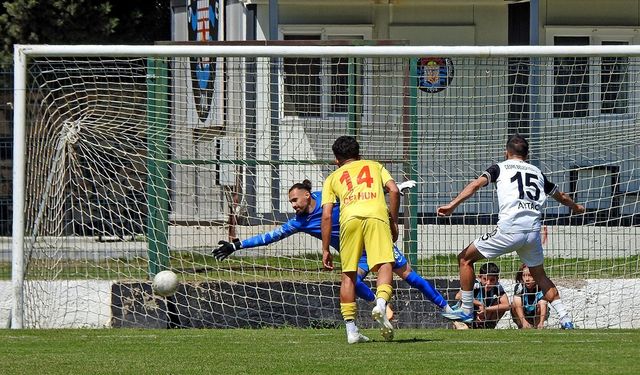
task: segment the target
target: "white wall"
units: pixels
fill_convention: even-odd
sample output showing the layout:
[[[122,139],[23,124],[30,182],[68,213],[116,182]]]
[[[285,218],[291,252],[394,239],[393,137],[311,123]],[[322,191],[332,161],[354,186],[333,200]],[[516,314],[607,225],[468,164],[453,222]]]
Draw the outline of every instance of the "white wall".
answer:
[[[24,327],[47,328],[105,328],[111,326],[111,281],[77,280],[70,281],[66,280],[59,281],[35,281],[27,282],[25,289],[25,308]],[[0,281],[0,328],[9,328],[13,295],[10,281]]]
[[[39,293],[38,298],[27,299],[26,311],[31,312],[26,316],[25,327],[30,327],[33,323],[36,328],[110,328],[112,319],[111,312],[111,281],[92,281],[78,280],[76,281],[39,282],[38,289]],[[556,280],[562,299],[573,317],[578,328],[640,328],[640,316],[634,313],[639,308],[640,292],[640,279],[590,279],[588,280]],[[0,281],[0,328],[9,328],[12,299],[11,283],[7,281]],[[498,328],[515,328],[508,312],[499,323]],[[501,283],[510,297],[513,291],[513,281],[502,278]],[[557,316],[552,311],[546,327],[555,328],[559,326]],[[158,307],[149,299],[148,311],[154,311]]]

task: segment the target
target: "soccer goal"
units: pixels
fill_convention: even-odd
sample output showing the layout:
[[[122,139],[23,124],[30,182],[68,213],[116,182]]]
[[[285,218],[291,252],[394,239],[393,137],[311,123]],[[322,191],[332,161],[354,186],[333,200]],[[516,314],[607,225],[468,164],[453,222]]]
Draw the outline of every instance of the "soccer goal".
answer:
[[[329,327],[339,325],[338,272],[323,272],[319,240],[300,232],[266,246],[242,249],[221,262],[210,256],[220,240],[245,239],[274,230],[295,215],[288,201],[289,186],[308,178],[319,191],[325,177],[333,170],[331,145],[339,135],[353,135],[360,141],[363,156],[383,162],[397,181],[416,180],[418,185],[402,197],[400,246],[418,274],[431,281],[452,305],[458,287],[456,254],[472,240],[496,227],[498,204],[493,187],[486,187],[448,218],[437,218],[435,211],[492,164],[503,160],[506,136],[519,131],[531,144],[530,161],[586,208],[588,213],[576,216],[552,200],[545,205],[543,235],[547,269],[579,327],[640,327],[640,318],[631,313],[640,307],[640,126],[640,46],[545,47],[425,47],[358,45],[300,45],[242,46],[222,45],[96,46],[18,45],[15,49],[13,224],[11,276],[11,327],[255,327],[274,326]],[[424,295],[396,277],[394,305],[398,327],[443,327],[447,325]],[[181,283],[176,294],[165,298],[153,294],[150,279],[165,268],[176,272]],[[496,259],[501,270],[500,281],[510,296],[520,262],[516,256]],[[508,312],[498,326],[514,327]],[[360,311],[369,312],[368,302],[359,299]],[[558,326],[552,315],[547,326]]]

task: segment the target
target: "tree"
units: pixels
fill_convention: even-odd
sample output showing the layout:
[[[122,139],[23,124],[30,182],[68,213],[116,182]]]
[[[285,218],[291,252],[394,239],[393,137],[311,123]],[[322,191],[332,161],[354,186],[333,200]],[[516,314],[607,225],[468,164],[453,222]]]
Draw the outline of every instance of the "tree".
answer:
[[[170,0],[146,0],[111,0],[107,1],[93,0],[13,0],[4,2],[0,8],[0,62],[9,62],[12,58],[13,44],[139,44],[170,39]]]

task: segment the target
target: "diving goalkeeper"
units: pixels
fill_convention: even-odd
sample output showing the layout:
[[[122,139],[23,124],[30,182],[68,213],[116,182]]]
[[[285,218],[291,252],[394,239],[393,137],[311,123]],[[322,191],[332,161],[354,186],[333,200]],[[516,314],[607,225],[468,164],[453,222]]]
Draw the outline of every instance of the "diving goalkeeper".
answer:
[[[237,250],[262,246],[276,242],[299,232],[306,233],[316,238],[321,239],[321,226],[322,208],[320,204],[322,199],[320,190],[313,192],[310,180],[305,180],[301,183],[296,183],[288,191],[289,201],[296,213],[295,217],[286,222],[280,227],[268,232],[254,236],[244,240],[235,239],[231,242],[219,241],[219,248],[213,250],[213,254],[217,260],[223,260]],[[427,298],[441,309],[443,313],[451,313],[452,309],[444,298],[428,281],[424,279],[411,268],[406,258],[398,247],[394,245],[393,250],[395,261],[393,271],[411,286],[420,290]],[[371,289],[362,281],[367,275],[369,271],[365,249],[359,262],[356,283],[356,296],[371,302],[375,301],[375,296]],[[333,208],[331,238],[331,246],[339,252],[339,204],[335,204]],[[397,185],[400,191],[414,187],[416,182],[411,180]],[[392,313],[388,311],[387,314],[389,318]]]

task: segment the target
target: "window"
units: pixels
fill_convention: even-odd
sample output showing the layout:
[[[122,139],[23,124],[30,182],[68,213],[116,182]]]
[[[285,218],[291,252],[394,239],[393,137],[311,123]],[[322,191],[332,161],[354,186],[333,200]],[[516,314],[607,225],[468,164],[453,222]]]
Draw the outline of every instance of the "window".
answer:
[[[331,87],[334,88],[330,98],[331,100],[331,112],[336,113],[348,113],[349,93],[349,62],[347,58],[332,58],[330,63],[331,75]]]
[[[554,58],[554,81],[553,104],[553,111],[554,117],[559,118],[587,117],[589,107],[589,88],[588,57],[563,57],[561,58]],[[566,37],[558,36],[554,38],[554,45],[589,45],[589,37]]]
[[[357,59],[339,58],[292,58],[283,58],[283,107],[285,116],[302,117],[321,117],[346,115],[349,111],[349,96],[358,97],[362,95],[362,65]],[[284,25],[281,27],[282,39],[290,41],[294,40],[305,41],[350,40],[370,39],[372,27],[363,25],[347,26],[328,26],[306,25],[302,26]],[[354,76],[351,81],[354,85],[350,85],[350,76]]]
[[[349,59],[345,57],[339,58],[332,58],[329,63],[330,69],[331,84],[330,103],[330,112],[336,114],[347,114],[349,110],[349,97],[350,93],[349,76],[353,74],[352,84],[354,85],[353,90],[351,94],[358,96],[362,94],[361,79],[363,71],[362,64],[356,62],[356,59]],[[329,35],[328,40],[346,40],[363,39],[363,36],[343,35]],[[351,73],[349,69],[350,64],[352,65]]]
[[[517,132],[528,137],[529,129],[530,107],[529,74],[530,76],[530,58],[522,57],[524,58],[508,58],[508,65],[509,72],[508,77],[508,89],[509,105],[508,124],[509,134]]]
[[[601,113],[606,114],[622,114],[627,113],[629,88],[628,87],[628,78],[627,74],[629,63],[628,57],[603,57],[601,64],[600,80],[601,96]],[[629,42],[603,41],[602,45],[627,45]]]
[[[293,58],[284,58],[283,62],[284,74],[284,110],[285,116],[313,117],[320,115],[321,93],[321,82],[320,78],[321,68],[321,59],[315,58],[291,57]],[[284,36],[284,40],[299,40],[303,41],[320,40],[321,35],[298,35],[292,34]]]
[[[623,115],[629,113],[630,98],[629,85],[629,57],[605,57],[599,58],[577,57],[554,58],[553,65],[553,77],[552,110],[554,118],[584,118],[591,116]],[[553,26],[547,28],[547,44],[560,45],[620,45],[637,44],[640,40],[637,30],[621,28]]]
[[[0,160],[11,160],[13,156],[13,138],[11,137],[0,137]]]

